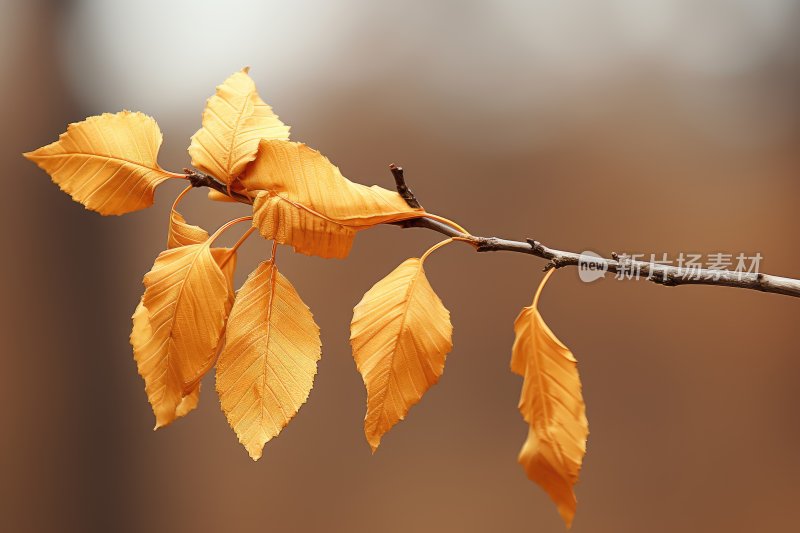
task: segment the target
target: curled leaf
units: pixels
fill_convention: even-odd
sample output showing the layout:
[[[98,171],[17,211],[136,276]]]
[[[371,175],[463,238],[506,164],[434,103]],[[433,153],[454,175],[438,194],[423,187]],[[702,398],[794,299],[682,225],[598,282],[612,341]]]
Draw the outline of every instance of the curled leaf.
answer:
[[[174,207],[170,214],[170,222],[168,232],[168,240],[167,244],[170,249],[193,244],[199,244],[205,242],[209,239],[209,235],[207,231],[197,225],[188,224],[183,216]]]
[[[89,209],[104,215],[118,215],[152,206],[155,187],[171,176],[157,164],[157,155],[163,137],[154,119],[138,112],[123,111],[115,114],[105,113],[70,125],[57,141],[24,155],[44,170],[62,190]]]
[[[262,263],[253,271],[237,294],[227,325],[225,346],[217,363],[216,383],[221,405],[231,426],[252,458],[258,461],[265,443],[279,434],[307,399],[312,387],[321,350],[319,330],[308,308],[302,301],[293,286],[277,269],[273,261]]]
[[[255,84],[248,74],[249,68],[243,70],[232,75],[217,87],[215,95],[209,98],[202,118],[202,127],[192,136],[190,146],[188,150],[194,166],[226,183],[232,183],[243,171],[247,164],[255,158],[260,139],[288,139],[290,128],[282,123],[272,109],[257,94]]]
[[[354,309],[350,338],[355,360],[367,390],[367,409],[364,425],[365,435],[373,451],[379,446],[382,436],[394,425],[405,417],[409,410],[442,375],[447,354],[452,348],[452,327],[449,313],[431,287],[425,275],[422,259],[412,258],[404,262],[370,289]]]
[[[550,495],[567,526],[571,525],[575,513],[577,501],[573,490],[585,455],[588,427],[576,361],[572,353],[552,332],[542,318],[537,308],[542,289],[554,270],[550,270],[541,282],[531,306],[524,308],[516,320],[514,327],[516,336],[512,352],[511,370],[524,377],[519,409],[529,426],[528,436],[519,454],[519,461],[530,479],[538,484]]]
[[[300,253],[330,258],[342,258],[348,256],[356,231],[379,224],[418,217],[425,211],[410,208],[398,193],[376,186],[369,187],[351,182],[323,155],[303,144],[285,141],[261,141],[258,155],[240,181],[252,193],[256,193],[253,224],[265,238],[290,245]]]

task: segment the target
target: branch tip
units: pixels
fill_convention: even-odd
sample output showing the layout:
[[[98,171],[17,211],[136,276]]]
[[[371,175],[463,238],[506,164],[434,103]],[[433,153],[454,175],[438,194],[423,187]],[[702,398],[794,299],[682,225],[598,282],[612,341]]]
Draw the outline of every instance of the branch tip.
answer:
[[[409,207],[416,209],[421,208],[421,205],[407,185],[405,181],[403,168],[392,163],[388,166],[395,180],[397,191],[405,201]]]

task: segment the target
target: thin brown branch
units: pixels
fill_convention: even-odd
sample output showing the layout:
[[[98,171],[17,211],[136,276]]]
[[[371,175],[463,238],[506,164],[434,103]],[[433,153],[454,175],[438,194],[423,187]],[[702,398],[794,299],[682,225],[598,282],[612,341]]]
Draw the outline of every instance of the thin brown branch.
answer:
[[[397,223],[402,227],[417,227],[433,230],[450,237],[456,237],[473,245],[478,252],[506,251],[529,254],[548,260],[543,270],[573,266],[622,275],[620,279],[642,279],[666,286],[691,285],[700,285],[723,286],[748,289],[800,297],[800,280],[760,273],[740,272],[725,270],[691,268],[670,266],[635,260],[626,260],[613,253],[611,259],[586,255],[550,248],[532,239],[528,239],[524,242],[508,240],[495,237],[486,237],[467,235],[441,222],[425,218],[417,218]]]
[[[642,279],[665,286],[696,285],[725,286],[800,297],[800,280],[759,273],[669,266],[642,261],[624,259],[612,252],[612,258],[603,258],[550,248],[535,240],[516,241],[492,237],[484,237],[465,234],[442,222],[428,218],[421,217],[398,222],[392,224],[405,228],[412,227],[428,229],[473,245],[478,252],[504,251],[528,254],[547,260],[544,270],[573,266],[621,275],[621,279]],[[187,178],[194,187],[209,187],[239,202],[251,205],[253,201],[247,196],[228,190],[227,186],[207,174],[191,169],[184,169]],[[391,164],[390,169],[394,177],[398,192],[410,207],[419,208],[420,204],[406,184],[403,169]]]

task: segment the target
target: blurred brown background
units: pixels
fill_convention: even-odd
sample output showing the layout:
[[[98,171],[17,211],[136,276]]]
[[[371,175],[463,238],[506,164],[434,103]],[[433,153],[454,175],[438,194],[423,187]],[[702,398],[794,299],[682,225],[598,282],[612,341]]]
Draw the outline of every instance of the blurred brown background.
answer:
[[[262,95],[303,140],[327,154],[352,180],[391,186],[388,163],[402,164],[413,189],[427,209],[455,219],[477,234],[535,238],[561,249],[630,252],[761,252],[764,272],[799,277],[800,179],[800,4],[791,0],[392,2],[212,2],[3,0],[0,21],[0,158],[3,170],[2,355],[0,467],[0,530],[11,532],[403,531],[564,531],[554,507],[515,462],[527,430],[516,408],[521,380],[508,371],[513,321],[541,278],[542,260],[515,254],[476,255],[466,246],[450,245],[427,263],[431,282],[453,315],[455,345],[444,376],[372,457],[361,430],[366,395],[348,349],[351,308],[371,285],[402,261],[439,240],[430,232],[384,227],[360,235],[348,260],[328,261],[280,252],[280,265],[312,309],[323,333],[323,357],[313,393],[297,417],[254,465],[224,421],[208,375],[199,411],[165,430],[152,433],[153,418],[127,344],[131,313],[142,290],[141,278],[164,245],[168,208],[180,184],[165,184],[154,208],[116,219],[84,211],[19,154],[54,140],[70,121],[127,107],[154,115],[165,134],[160,163],[175,171],[188,164],[188,137],[198,128],[204,101],[227,75],[249,63]],[[566,269],[556,275],[542,299],[543,316],[579,359],[592,434],[578,492],[575,532],[797,531],[800,509],[798,299],[723,288],[664,288],[642,282],[602,281],[586,285]],[[212,228],[244,208],[208,203],[194,192],[183,210],[189,220]],[[238,282],[269,252],[267,242],[251,238],[241,257]]]

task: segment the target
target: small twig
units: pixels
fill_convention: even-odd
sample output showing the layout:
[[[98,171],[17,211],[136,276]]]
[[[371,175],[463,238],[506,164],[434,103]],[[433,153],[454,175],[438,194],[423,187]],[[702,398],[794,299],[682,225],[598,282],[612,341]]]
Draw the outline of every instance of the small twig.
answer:
[[[405,182],[403,168],[392,163],[389,167],[395,180],[397,191],[410,207],[415,208],[420,208],[422,207],[411,190],[407,186]]]
[[[428,229],[474,246],[478,252],[508,251],[531,255],[547,260],[544,270],[569,266],[576,266],[602,272],[620,274],[622,279],[644,279],[664,286],[695,285],[725,286],[800,297],[800,280],[759,273],[741,272],[726,270],[702,269],[668,266],[636,260],[623,260],[620,255],[612,252],[611,259],[586,255],[549,248],[534,239],[528,239],[524,242],[508,240],[495,237],[484,237],[465,234],[446,224],[429,218],[421,217],[392,223],[403,228],[414,227]],[[187,178],[194,187],[209,187],[239,202],[252,205],[250,198],[234,191],[228,192],[227,186],[207,174],[191,169],[184,169]],[[402,168],[390,164],[398,192],[411,208],[421,208],[420,204],[406,184]]]
[[[429,229],[471,244],[480,252],[508,251],[529,254],[548,260],[543,270],[568,266],[577,266],[590,267],[596,271],[621,274],[623,279],[643,279],[666,286],[688,285],[690,284],[735,287],[800,297],[800,280],[759,273],[740,272],[725,270],[686,268],[676,267],[633,260],[622,260],[618,254],[611,252],[612,259],[601,258],[548,248],[539,242],[529,238],[524,242],[508,240],[495,237],[485,237],[466,235],[443,223],[426,218],[414,218],[395,224],[404,228],[413,227]],[[404,179],[401,172],[402,186],[407,190]]]

